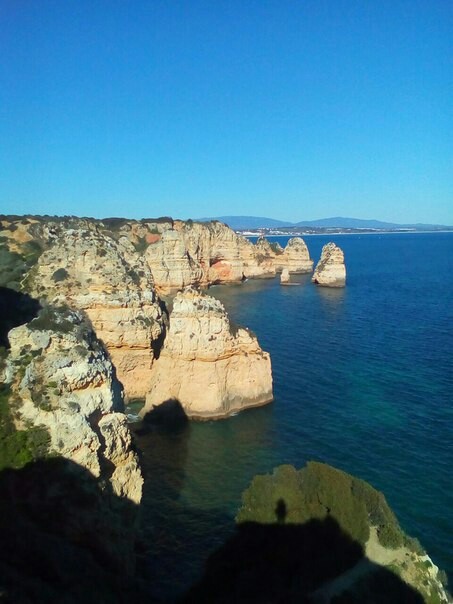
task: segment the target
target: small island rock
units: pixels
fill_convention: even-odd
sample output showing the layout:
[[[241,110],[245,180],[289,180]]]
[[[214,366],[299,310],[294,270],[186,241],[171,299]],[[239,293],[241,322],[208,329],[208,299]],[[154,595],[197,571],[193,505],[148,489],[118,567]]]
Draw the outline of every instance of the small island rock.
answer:
[[[346,280],[346,270],[344,260],[344,252],[334,243],[331,242],[323,246],[322,250],[321,257],[316,267],[311,281],[318,285],[328,287],[344,287]]]
[[[178,400],[189,418],[216,418],[225,417],[238,410],[268,403],[273,399],[270,355],[261,349],[255,336],[246,329],[232,327],[224,307],[221,302],[192,288],[187,288],[175,297],[170,318],[170,327],[158,360],[154,363],[151,374],[151,386],[142,415],[168,400]]]

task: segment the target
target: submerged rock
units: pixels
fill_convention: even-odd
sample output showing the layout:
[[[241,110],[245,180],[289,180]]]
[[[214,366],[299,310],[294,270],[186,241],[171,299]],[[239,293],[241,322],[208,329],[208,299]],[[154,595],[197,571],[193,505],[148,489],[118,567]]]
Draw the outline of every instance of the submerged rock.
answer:
[[[174,298],[169,330],[159,358],[153,365],[150,389],[142,415],[168,400],[178,400],[188,416],[194,418],[214,418],[225,417],[238,410],[267,403],[273,399],[270,355],[261,349],[255,336],[248,330],[241,328],[234,329],[221,302],[189,287]]]
[[[323,246],[321,257],[315,269],[312,280],[315,284],[328,287],[344,287],[346,280],[346,270],[344,260],[344,252],[334,243],[331,242]]]

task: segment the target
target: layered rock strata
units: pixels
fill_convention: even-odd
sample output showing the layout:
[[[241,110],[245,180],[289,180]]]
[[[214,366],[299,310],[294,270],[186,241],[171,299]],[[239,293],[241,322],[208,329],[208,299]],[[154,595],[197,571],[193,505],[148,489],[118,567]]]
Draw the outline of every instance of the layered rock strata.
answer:
[[[313,262],[310,258],[308,249],[303,239],[299,237],[294,237],[289,240],[282,253],[276,256],[274,262],[278,270],[288,269],[289,273],[299,274],[312,272],[313,268]]]
[[[143,397],[148,389],[149,372],[153,362],[155,345],[164,336],[165,318],[155,291],[151,272],[143,257],[139,255],[127,237],[121,237],[117,240],[105,236],[95,225],[89,224],[76,229],[68,229],[54,238],[49,237],[51,243],[25,278],[26,289],[37,297],[44,297],[56,304],[64,303],[74,308],[82,309],[90,319],[97,335],[103,342],[111,357],[119,379],[124,386],[127,398]]]
[[[215,221],[207,223],[173,220],[169,218],[143,220],[107,219],[103,220],[47,217],[43,218],[32,217],[19,220],[1,219],[0,236],[5,239],[11,252],[19,254],[26,271],[29,267],[27,262],[44,250],[57,246],[63,252],[70,251],[79,233],[92,247],[91,262],[97,251],[106,256],[105,263],[109,266],[109,248],[116,247],[116,252],[139,274],[145,270],[144,265],[150,269],[154,286],[159,293],[166,293],[175,291],[189,285],[207,286],[216,283],[238,282],[248,278],[272,277],[286,267],[290,273],[311,272],[313,264],[304,241],[298,237],[290,239],[284,249],[277,243],[261,238],[254,244],[222,223]],[[81,246],[76,255],[84,257],[84,262],[90,262],[90,254]],[[82,269],[82,273],[94,268],[78,263],[77,270]],[[68,269],[62,256],[62,268]],[[122,287],[121,272],[117,284]],[[67,239],[63,249],[61,239]],[[18,276],[12,271],[11,280]],[[79,281],[82,285],[88,277]]]
[[[239,282],[248,278],[274,277],[277,272],[287,269],[289,273],[311,271],[312,265],[306,246],[300,238],[291,239],[285,248],[261,238],[255,245],[220,222],[204,223],[174,221],[170,218],[136,221],[117,219],[98,220],[69,217],[59,219],[55,217],[1,219],[0,264],[3,268],[0,284],[28,292],[37,298],[83,310],[89,318],[97,335],[106,346],[128,399],[143,398],[150,389],[151,369],[164,340],[167,317],[157,293],[168,293],[188,285],[206,286],[216,283]]]
[[[38,426],[47,430],[50,440],[48,444],[49,452],[68,459],[89,471],[95,477],[109,481],[113,495],[129,499],[133,503],[140,503],[143,482],[137,456],[133,448],[126,417],[124,413],[121,385],[116,380],[112,364],[104,348],[80,313],[68,310],[61,312],[46,306],[39,316],[28,324],[12,329],[8,334],[10,349],[0,375],[11,391],[9,403],[14,412],[14,421],[17,429],[22,430]]]
[[[233,329],[222,303],[189,287],[175,297],[171,314],[169,330],[159,358],[152,368],[151,385],[142,414],[145,415],[155,407],[169,400],[178,400],[189,418],[216,418],[225,417],[241,409],[265,404],[273,399],[270,355],[261,349],[255,336],[244,328]]]
[[[0,590],[7,602],[145,601],[136,595],[139,588],[135,576],[139,515],[143,478],[123,408],[122,391],[107,353],[80,312],[44,307],[36,319],[7,332],[7,349],[1,350],[0,367],[0,525],[3,547],[0,556]]]
[[[321,257],[315,269],[312,280],[317,285],[329,287],[344,287],[346,280],[346,271],[343,251],[334,243],[331,242],[323,246]]]

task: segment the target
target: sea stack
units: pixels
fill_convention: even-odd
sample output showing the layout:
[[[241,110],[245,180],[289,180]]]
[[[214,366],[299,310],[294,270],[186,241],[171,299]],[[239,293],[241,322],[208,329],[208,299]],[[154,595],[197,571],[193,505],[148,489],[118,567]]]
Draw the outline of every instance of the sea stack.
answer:
[[[316,267],[311,281],[318,285],[328,287],[344,287],[346,280],[346,270],[344,262],[344,252],[335,243],[331,242],[323,246],[321,257]]]
[[[158,360],[152,365],[151,386],[141,415],[145,415],[155,407],[169,400],[178,400],[189,418],[222,418],[242,409],[265,404],[273,399],[270,355],[261,349],[256,337],[246,329],[233,327],[221,302],[192,288],[187,288],[175,297],[170,318],[170,326]]]
[[[277,257],[277,263],[282,262],[282,268],[288,268],[290,273],[310,273],[313,269],[313,262],[310,258],[308,249],[303,239],[299,237],[293,237],[288,242],[284,249],[283,254],[279,257]]]
[[[280,282],[282,285],[286,285],[289,283],[290,279],[289,271],[288,268],[284,268],[280,276]]]

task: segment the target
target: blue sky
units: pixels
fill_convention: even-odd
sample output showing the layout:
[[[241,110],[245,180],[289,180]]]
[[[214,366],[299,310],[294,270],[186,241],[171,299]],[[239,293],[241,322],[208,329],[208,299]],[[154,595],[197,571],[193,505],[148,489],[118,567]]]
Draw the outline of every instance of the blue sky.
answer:
[[[394,221],[453,224],[452,147],[452,108],[453,4],[446,0],[293,0],[155,0],[1,0],[0,5],[0,213],[144,217],[167,215],[181,218],[226,215],[261,215],[292,221],[341,215]]]

